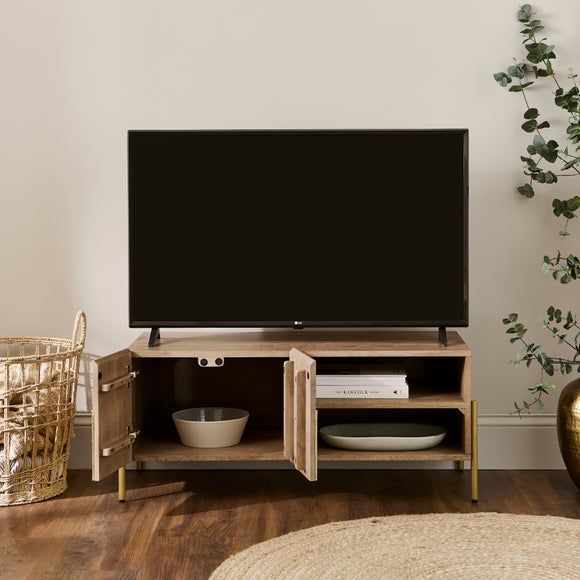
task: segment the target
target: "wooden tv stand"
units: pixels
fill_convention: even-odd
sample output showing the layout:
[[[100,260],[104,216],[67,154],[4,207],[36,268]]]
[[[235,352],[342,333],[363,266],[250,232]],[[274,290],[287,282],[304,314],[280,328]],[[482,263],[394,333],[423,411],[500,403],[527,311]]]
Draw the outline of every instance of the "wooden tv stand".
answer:
[[[318,464],[339,461],[455,461],[461,470],[465,460],[471,461],[471,497],[474,502],[478,497],[477,462],[477,402],[471,400],[471,352],[456,331],[448,333],[448,346],[440,345],[436,332],[332,331],[280,331],[164,333],[156,346],[148,347],[148,334],[143,334],[126,349],[99,359],[95,362],[93,392],[93,480],[100,480],[116,471],[119,475],[119,500],[125,500],[125,466],[131,462],[164,461],[263,461],[266,469],[269,461],[287,460],[311,482],[317,479]],[[382,452],[342,450],[326,446],[318,437],[318,427],[337,423],[366,421],[426,422],[447,427],[447,437],[438,447],[421,451]],[[374,361],[387,365],[404,362],[407,369],[410,399],[316,399],[316,367],[339,361],[355,365]],[[217,449],[200,449],[181,446],[170,415],[177,410],[197,406],[225,406],[246,409],[251,413],[242,441],[237,446]],[[214,366],[216,359],[221,359],[222,366]]]

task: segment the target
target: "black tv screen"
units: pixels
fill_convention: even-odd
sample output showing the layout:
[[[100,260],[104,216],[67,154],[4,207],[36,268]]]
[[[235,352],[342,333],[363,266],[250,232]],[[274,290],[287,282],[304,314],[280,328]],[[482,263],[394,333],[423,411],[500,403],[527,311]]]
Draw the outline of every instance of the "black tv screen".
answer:
[[[467,239],[467,129],[430,130],[129,131],[129,197],[130,327],[352,326],[467,326],[468,316]]]

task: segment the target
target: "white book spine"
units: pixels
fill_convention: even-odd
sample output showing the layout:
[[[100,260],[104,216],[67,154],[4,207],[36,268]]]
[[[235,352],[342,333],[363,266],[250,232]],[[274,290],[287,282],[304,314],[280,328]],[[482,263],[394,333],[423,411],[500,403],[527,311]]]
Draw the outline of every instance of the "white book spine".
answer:
[[[317,385],[317,398],[374,398],[397,399],[409,399],[408,385],[392,386],[343,386]]]
[[[346,387],[353,386],[372,386],[377,387],[381,386],[392,387],[397,387],[406,383],[406,377],[390,378],[372,377],[332,378],[328,378],[324,376],[317,376],[317,384],[327,386],[342,386]]]

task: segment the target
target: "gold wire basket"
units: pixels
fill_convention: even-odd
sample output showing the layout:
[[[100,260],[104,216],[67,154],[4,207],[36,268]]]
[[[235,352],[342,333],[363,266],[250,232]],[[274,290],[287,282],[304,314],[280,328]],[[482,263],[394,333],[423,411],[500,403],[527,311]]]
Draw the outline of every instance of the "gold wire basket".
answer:
[[[0,507],[41,501],[63,493],[67,487],[66,477],[76,406],[76,394],[81,356],[85,344],[87,323],[85,313],[80,310],[76,316],[71,339],[43,337],[0,337]]]

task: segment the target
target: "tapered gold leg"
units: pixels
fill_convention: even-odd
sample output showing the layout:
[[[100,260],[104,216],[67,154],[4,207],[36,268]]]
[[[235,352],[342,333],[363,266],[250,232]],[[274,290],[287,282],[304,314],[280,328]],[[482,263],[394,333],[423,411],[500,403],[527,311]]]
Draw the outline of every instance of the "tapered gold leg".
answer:
[[[126,469],[124,466],[118,469],[118,497],[120,502],[125,502],[126,492]]]
[[[472,448],[471,467],[471,498],[474,503],[478,501],[478,403],[474,399],[471,403],[471,444]]]
[[[464,469],[464,462],[463,460],[460,460],[456,461],[456,469],[461,473],[463,473]]]

